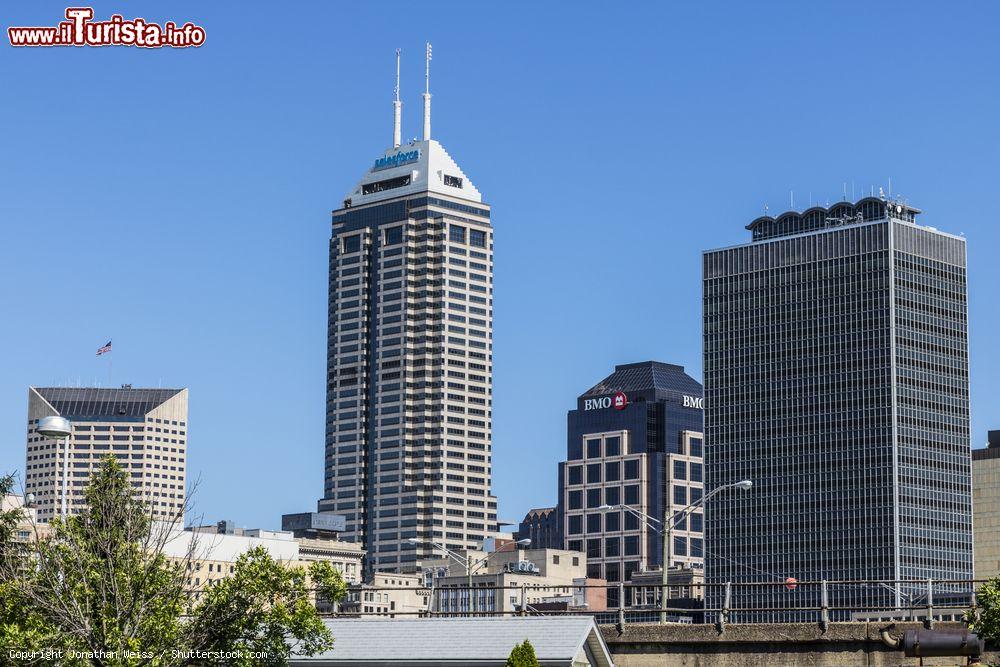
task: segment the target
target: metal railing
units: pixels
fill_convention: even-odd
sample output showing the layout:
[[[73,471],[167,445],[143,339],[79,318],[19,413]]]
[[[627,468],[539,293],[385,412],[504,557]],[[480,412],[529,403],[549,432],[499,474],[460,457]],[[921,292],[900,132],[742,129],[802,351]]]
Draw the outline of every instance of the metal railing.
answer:
[[[860,580],[772,581],[671,584],[666,610],[668,622],[711,623],[721,627],[728,623],[817,622],[823,626],[834,621],[865,620],[921,620],[930,626],[935,619],[958,620],[976,612],[976,591],[987,579],[928,579],[924,580]],[[543,584],[423,586],[419,587],[352,585],[347,599],[323,614],[336,616],[429,617],[508,616],[575,614],[593,615],[601,623],[652,623],[660,621],[660,583],[616,583],[604,585]]]

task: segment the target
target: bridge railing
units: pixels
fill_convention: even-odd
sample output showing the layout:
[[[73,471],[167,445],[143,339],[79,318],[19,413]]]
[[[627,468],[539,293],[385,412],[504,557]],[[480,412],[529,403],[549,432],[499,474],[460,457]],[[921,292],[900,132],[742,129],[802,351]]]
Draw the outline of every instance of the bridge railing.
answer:
[[[664,621],[686,623],[751,623],[792,621],[825,623],[852,620],[922,620],[929,624],[936,620],[958,620],[976,612],[976,590],[987,580],[977,579],[875,580],[821,580],[799,581],[790,578],[782,581],[705,582],[669,583],[666,605],[661,604],[660,582],[596,583],[591,579],[585,584],[543,582],[507,584],[461,583],[417,587],[365,584],[353,584],[346,599],[335,605],[321,605],[321,611],[329,615],[398,617],[423,616],[491,616],[577,614],[594,615],[600,623],[644,623]]]

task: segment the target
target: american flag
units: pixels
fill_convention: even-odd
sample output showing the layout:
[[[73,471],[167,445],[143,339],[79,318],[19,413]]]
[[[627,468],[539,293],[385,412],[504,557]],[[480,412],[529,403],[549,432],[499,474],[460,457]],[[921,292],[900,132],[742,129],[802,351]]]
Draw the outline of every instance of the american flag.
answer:
[[[100,356],[105,353],[112,352],[112,343],[110,339],[104,346],[100,347],[97,351],[96,356]]]

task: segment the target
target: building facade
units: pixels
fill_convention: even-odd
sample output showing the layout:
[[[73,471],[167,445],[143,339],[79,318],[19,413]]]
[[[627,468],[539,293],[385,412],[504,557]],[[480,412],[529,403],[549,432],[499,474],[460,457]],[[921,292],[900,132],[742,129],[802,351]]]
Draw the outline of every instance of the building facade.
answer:
[[[370,570],[415,571],[420,560],[432,554],[431,540],[455,549],[474,548],[496,527],[496,499],[491,493],[493,274],[493,235],[490,206],[440,143],[429,137],[429,95],[423,140],[393,146],[379,156],[333,214],[329,258],[329,305],[325,489],[318,509],[345,515],[345,537],[365,544]]]
[[[1000,575],[1000,429],[988,432],[988,448],[972,449],[972,486],[974,541],[974,571],[976,579],[988,579]]]
[[[707,491],[748,478],[755,484],[748,494],[721,494],[706,508],[708,606],[719,606],[723,582],[870,580],[968,579],[972,573],[965,239],[916,224],[919,209],[875,197],[753,220],[752,243],[704,252],[703,309],[704,318],[705,456]],[[733,587],[733,606],[778,607],[819,605],[818,586]],[[898,604],[923,588],[839,585],[830,590],[831,606]],[[793,620],[801,615],[789,613],[739,615],[758,620]]]
[[[546,508],[535,508],[528,511],[520,523],[517,531],[514,536],[515,540],[529,539],[533,548],[551,548],[562,549],[563,545],[558,509],[554,506]]]
[[[561,529],[566,550],[583,551],[587,557],[587,577],[605,579],[611,584],[631,579],[633,574],[661,567],[663,547],[660,525],[667,507],[672,515],[702,497],[702,387],[679,366],[654,361],[616,366],[615,371],[579,397],[577,408],[568,413],[567,460],[559,464],[559,481]],[[703,528],[701,510],[675,522],[671,550],[671,565],[701,567],[703,556]],[[614,585],[608,592],[608,606],[617,607],[618,592]],[[653,523],[618,507],[622,504],[654,519]]]
[[[38,521],[48,522],[61,512],[63,477],[67,462],[65,442],[43,436],[35,431],[40,419],[49,416],[62,416],[72,423],[72,432],[68,444],[67,512],[77,514],[85,508],[84,492],[92,473],[108,455],[114,456],[123,469],[129,473],[133,486],[158,518],[182,517],[186,498],[185,479],[188,432],[188,389],[134,389],[126,385],[119,389],[29,387],[25,485],[25,492],[34,495]]]

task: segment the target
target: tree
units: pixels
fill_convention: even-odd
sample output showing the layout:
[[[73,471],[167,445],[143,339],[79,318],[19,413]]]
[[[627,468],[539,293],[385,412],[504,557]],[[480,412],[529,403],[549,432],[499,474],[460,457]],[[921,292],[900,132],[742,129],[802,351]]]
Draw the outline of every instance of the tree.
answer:
[[[1000,642],[1000,577],[995,577],[981,586],[976,593],[976,609],[967,612],[966,617],[970,628],[989,643],[994,644]]]
[[[313,589],[329,600],[337,600],[347,591],[344,582],[328,563],[314,563],[310,568],[286,567],[274,560],[261,546],[240,556],[230,577],[194,596],[190,583],[190,567],[197,550],[197,540],[189,539],[185,555],[168,559],[165,546],[178,537],[183,510],[163,522],[136,496],[129,477],[113,457],[106,458],[85,492],[87,509],[79,515],[52,521],[52,536],[35,540],[28,550],[5,549],[7,555],[0,563],[0,585],[16,604],[0,603],[0,646],[16,646],[24,632],[32,629],[44,646],[88,653],[83,663],[69,659],[63,664],[88,664],[115,667],[138,665],[169,667],[192,664],[285,664],[291,654],[311,654],[331,648],[332,638],[311,602]],[[10,520],[0,516],[0,538]]]
[[[515,646],[512,650],[506,662],[506,667],[539,667],[539,663],[536,656],[534,649],[529,640],[525,639],[523,643]]]

